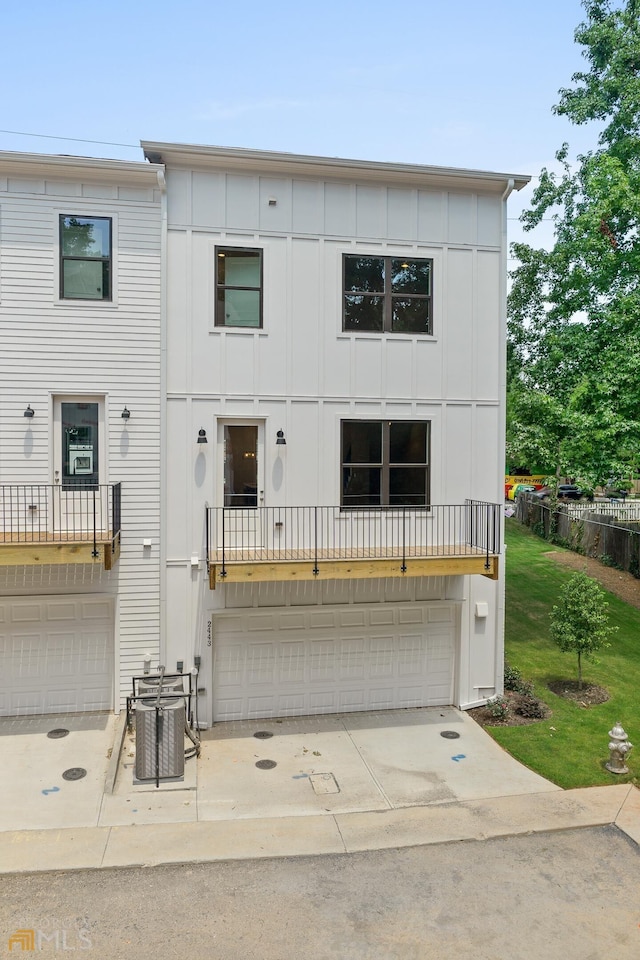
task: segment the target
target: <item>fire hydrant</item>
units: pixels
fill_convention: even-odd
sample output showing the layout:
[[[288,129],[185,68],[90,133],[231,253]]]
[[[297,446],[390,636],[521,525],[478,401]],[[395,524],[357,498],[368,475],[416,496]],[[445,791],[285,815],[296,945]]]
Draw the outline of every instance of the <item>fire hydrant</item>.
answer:
[[[610,740],[609,744],[610,756],[609,760],[605,765],[608,770],[615,774],[625,774],[629,772],[625,762],[625,758],[634,745],[627,740],[627,735],[619,720],[609,733]]]

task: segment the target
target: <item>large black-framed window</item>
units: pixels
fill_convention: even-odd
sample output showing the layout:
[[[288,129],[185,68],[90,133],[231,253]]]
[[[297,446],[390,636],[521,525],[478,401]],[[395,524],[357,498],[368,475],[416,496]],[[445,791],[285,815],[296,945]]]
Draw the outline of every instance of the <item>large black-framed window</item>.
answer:
[[[387,256],[368,256],[345,254],[343,258],[343,330],[356,331],[420,334],[432,335],[433,331],[433,260],[426,258],[403,258]]]
[[[345,508],[372,507],[428,507],[430,500],[430,421],[403,421],[342,420],[341,425],[341,506]]]
[[[98,300],[112,300],[112,218],[104,217],[86,217],[67,215],[60,215],[60,299]]]
[[[238,248],[217,246],[215,250],[216,290],[215,326],[259,328],[263,326],[262,295],[263,283],[262,250],[251,248]]]

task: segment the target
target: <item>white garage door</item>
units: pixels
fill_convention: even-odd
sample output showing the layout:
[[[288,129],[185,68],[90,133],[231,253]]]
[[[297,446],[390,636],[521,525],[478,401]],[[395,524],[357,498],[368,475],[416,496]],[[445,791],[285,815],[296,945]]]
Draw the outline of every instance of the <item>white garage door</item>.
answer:
[[[107,710],[113,707],[114,624],[111,598],[93,596],[0,598],[0,716],[23,716],[39,714]]]
[[[457,608],[452,604],[412,603],[330,607],[251,609],[227,611],[214,616],[213,698],[214,720],[250,719],[450,704],[452,700]]]

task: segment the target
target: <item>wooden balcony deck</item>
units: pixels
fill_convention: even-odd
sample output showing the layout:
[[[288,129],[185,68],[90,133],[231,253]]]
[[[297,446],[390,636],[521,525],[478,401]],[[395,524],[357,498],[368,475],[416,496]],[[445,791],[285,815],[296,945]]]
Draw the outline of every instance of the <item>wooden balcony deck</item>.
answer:
[[[111,569],[119,557],[121,537],[121,483],[93,486],[65,488],[50,484],[14,484],[0,485],[0,566],[19,566],[77,564],[100,564],[107,570]]]
[[[105,570],[110,570],[117,561],[120,554],[120,534],[114,535],[110,532],[96,533],[95,544],[93,534],[83,533],[61,533],[54,536],[41,532],[20,531],[11,533],[0,533],[0,566],[21,566],[69,564],[101,564]]]
[[[382,578],[477,574],[496,580],[499,574],[499,556],[467,545],[442,545],[429,548],[411,547],[403,552],[400,547],[383,548],[365,548],[355,555],[352,549],[331,548],[314,551],[309,549],[287,550],[275,555],[273,550],[261,549],[225,550],[223,562],[222,550],[211,550],[209,557],[209,585],[214,590],[217,583],[235,583]]]

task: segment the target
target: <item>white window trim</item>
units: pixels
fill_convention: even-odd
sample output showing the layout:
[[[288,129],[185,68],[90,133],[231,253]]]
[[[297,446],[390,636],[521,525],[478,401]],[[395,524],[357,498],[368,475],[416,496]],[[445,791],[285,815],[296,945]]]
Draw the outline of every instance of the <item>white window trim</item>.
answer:
[[[369,246],[358,243],[342,247],[336,246],[334,253],[336,260],[334,266],[337,290],[337,338],[350,341],[373,340],[408,340],[423,342],[438,342],[443,321],[443,268],[444,252],[441,247],[427,247],[414,244],[410,246],[389,244]],[[343,329],[343,259],[345,255],[369,257],[404,257],[416,259],[429,259],[433,262],[432,281],[432,314],[433,334],[384,331],[347,331]]]
[[[85,203],[80,207],[77,201],[71,200],[68,204],[53,211],[55,240],[54,241],[55,271],[56,269],[54,306],[85,310],[90,309],[108,310],[118,307],[118,212],[109,210],[104,210],[94,204],[89,205]],[[111,296],[109,300],[65,298],[61,298],[61,258],[60,235],[60,216],[75,216],[86,218],[107,218],[111,220],[112,227],[111,244]]]
[[[254,338],[267,337],[268,311],[266,292],[266,279],[268,260],[268,246],[264,242],[264,238],[258,238],[254,235],[249,235],[245,238],[239,238],[236,234],[230,242],[223,234],[209,240],[207,257],[208,273],[208,331],[210,335]],[[216,247],[260,250],[262,254],[262,327],[239,327],[220,325],[215,324],[217,291],[216,280]]]

